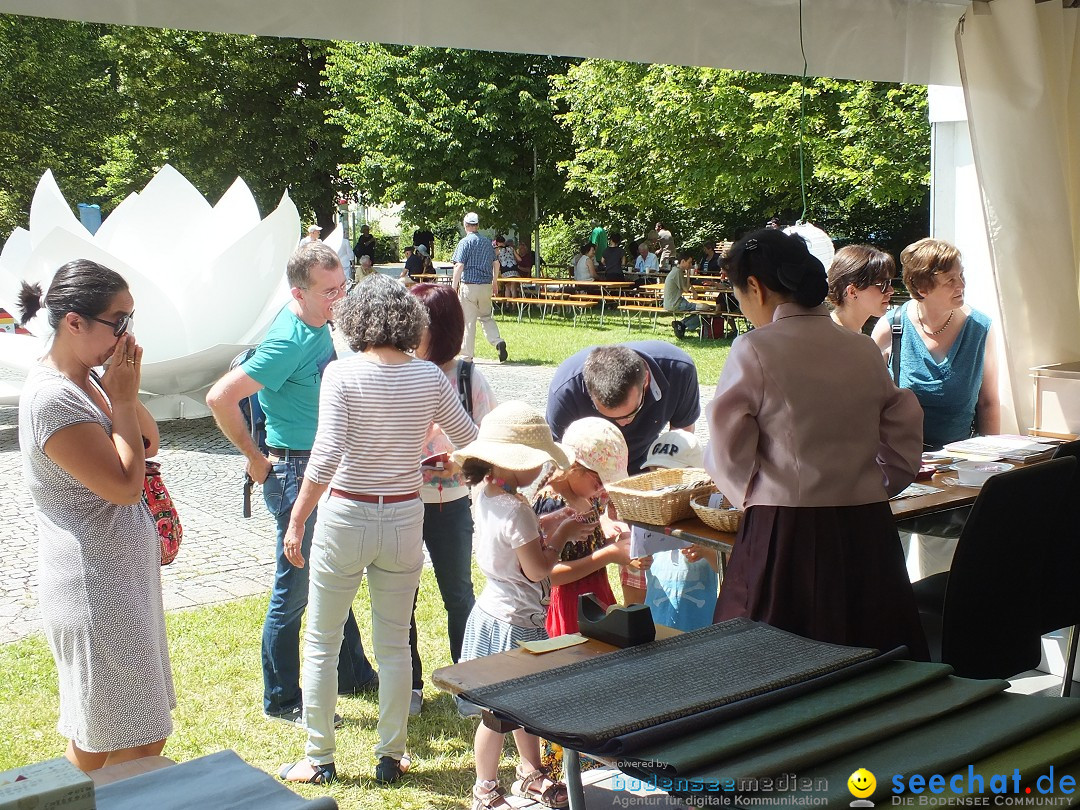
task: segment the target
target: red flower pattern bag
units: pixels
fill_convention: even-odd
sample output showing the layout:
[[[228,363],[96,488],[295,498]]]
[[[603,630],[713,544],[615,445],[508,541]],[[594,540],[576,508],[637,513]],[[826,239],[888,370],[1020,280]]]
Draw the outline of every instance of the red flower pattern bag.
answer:
[[[144,482],[144,501],[148,507],[160,539],[161,565],[168,565],[176,558],[184,534],[180,519],[172,499],[161,477],[159,463],[152,461],[146,461],[146,472]]]

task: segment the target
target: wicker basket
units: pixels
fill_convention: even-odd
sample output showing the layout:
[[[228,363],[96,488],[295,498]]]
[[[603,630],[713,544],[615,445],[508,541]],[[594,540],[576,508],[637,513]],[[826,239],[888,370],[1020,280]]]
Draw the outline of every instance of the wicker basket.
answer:
[[[659,470],[627,478],[606,487],[607,492],[615,506],[620,519],[661,526],[691,517],[693,513],[690,503],[692,497],[716,491],[707,471],[697,468],[676,468]],[[682,488],[672,490],[676,486]]]
[[[703,523],[719,531],[732,533],[737,532],[744,512],[731,508],[730,502],[724,497],[723,503],[727,508],[715,508],[709,506],[709,495],[695,496],[691,499],[691,506],[693,511]]]

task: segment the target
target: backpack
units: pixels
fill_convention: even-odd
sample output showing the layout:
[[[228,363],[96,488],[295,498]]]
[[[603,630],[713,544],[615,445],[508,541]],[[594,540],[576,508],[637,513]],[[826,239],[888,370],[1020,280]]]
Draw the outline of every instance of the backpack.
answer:
[[[266,442],[266,419],[256,393],[244,398],[239,404],[242,413],[251,436],[262,453],[266,454],[268,450]],[[251,518],[251,495],[254,485],[254,481],[245,471],[244,478],[243,501],[243,517]],[[252,347],[235,356],[228,367],[230,371],[238,367],[248,360],[255,352],[257,347]]]
[[[459,398],[464,409],[471,419],[473,417],[472,384],[472,379],[473,361],[469,360],[460,360],[458,368],[457,386],[459,394]]]

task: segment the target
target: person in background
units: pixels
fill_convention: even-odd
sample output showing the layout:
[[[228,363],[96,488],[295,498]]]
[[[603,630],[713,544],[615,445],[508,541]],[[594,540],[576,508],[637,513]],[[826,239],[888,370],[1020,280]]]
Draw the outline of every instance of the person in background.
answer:
[[[599,273],[594,259],[595,253],[595,246],[590,242],[585,242],[580,247],[580,252],[574,267],[574,279],[577,281],[594,281],[599,279]]]
[[[376,239],[370,232],[370,227],[366,224],[361,227],[361,233],[354,247],[354,256],[359,261],[362,257],[366,256],[373,262],[376,250]]]
[[[881,318],[887,311],[893,294],[892,279],[895,274],[895,263],[891,255],[868,245],[848,245],[837,251],[827,272],[829,287],[828,302],[833,305],[832,317],[835,323],[860,334],[869,318]]]
[[[376,782],[395,783],[411,767],[406,745],[410,698],[411,667],[408,642],[411,611],[424,561],[422,538],[424,510],[420,497],[422,452],[428,427],[436,421],[455,445],[464,445],[476,436],[476,429],[441,368],[410,355],[419,345],[429,317],[419,301],[394,279],[377,274],[362,279],[334,308],[335,322],[356,354],[328,365],[319,400],[318,428],[303,482],[289,521],[284,544],[288,560],[298,569],[310,568],[310,607],[305,637],[303,674],[307,739],[305,758],[278,770],[284,781],[327,784],[336,780],[334,710],[337,697],[334,678],[342,636],[342,625],[365,577],[370,595],[374,648],[380,671]],[[301,552],[306,523],[318,503],[318,519],[309,556]]]
[[[454,270],[452,285],[454,291],[459,293],[465,319],[465,334],[462,352],[463,359],[472,360],[474,356],[477,321],[482,325],[486,339],[497,351],[500,364],[508,359],[506,343],[501,337],[498,326],[493,317],[491,298],[497,294],[497,274],[499,265],[490,242],[479,235],[479,218],[475,212],[468,212],[462,221],[467,235],[460,240],[453,254]]]
[[[313,224],[308,227],[306,236],[300,240],[298,247],[301,247],[310,243],[320,241],[321,227],[317,224]]]
[[[618,232],[612,232],[608,238],[607,246],[603,252],[601,260],[605,280],[624,281],[623,268],[625,257],[625,252],[621,244],[622,235]]]
[[[499,265],[499,275],[504,276],[517,271],[517,258],[512,243],[508,241],[504,235],[498,234],[495,238],[494,243],[495,255]]]
[[[712,239],[708,239],[703,244],[703,254],[697,269],[699,275],[706,275],[717,276],[721,275],[722,269],[722,258],[716,250],[716,242]]]
[[[524,241],[518,247],[516,254],[519,277],[528,278],[533,275],[536,256],[528,242]]]
[[[634,272],[641,274],[659,272],[659,265],[656,254],[650,252],[648,241],[642,240],[638,246],[638,254],[634,263]]]
[[[991,435],[1000,433],[1000,402],[998,388],[998,361],[991,321],[987,315],[965,305],[965,278],[960,252],[947,241],[926,238],[907,246],[901,254],[903,281],[912,298],[894,314],[877,321],[872,334],[887,362],[891,364],[893,347],[892,325],[894,321],[901,327],[898,385],[913,391],[923,409],[923,438],[927,449],[938,449],[947,444],[968,438],[974,434]]]
[[[608,246],[609,240],[608,233],[603,226],[597,225],[592,229],[589,240],[594,245],[595,251],[595,256],[599,259]]]
[[[651,565],[646,569],[646,594],[644,602],[651,609],[655,623],[688,632],[702,628],[712,623],[718,592],[719,557],[716,549],[686,544],[683,548],[670,548],[653,552]],[[700,442],[694,434],[683,431],[668,431],[657,439],[644,464],[647,470],[703,467],[704,455]],[[670,538],[634,526],[632,531],[641,543],[659,541],[670,546]]]
[[[766,223],[765,228],[778,230],[782,229],[782,225],[781,221],[778,217],[774,216],[769,219]]]
[[[371,257],[367,255],[362,255],[357,262],[356,279],[360,280],[368,276],[376,273],[375,269],[374,269]]]
[[[714,395],[706,410],[710,438],[704,464],[725,497],[744,513],[716,607],[715,621],[744,616],[822,642],[888,650],[905,644],[913,657],[926,660],[927,648],[888,499],[912,483],[921,463],[921,414],[914,395],[894,385],[874,345],[863,337],[835,326],[823,304],[828,288],[825,270],[799,237],[764,228],[741,239],[728,254],[728,271],[742,312],[756,328],[734,340]]]
[[[679,252],[677,265],[669,272],[664,282],[663,307],[665,311],[677,314],[710,308],[706,306],[699,306],[689,301],[686,296],[693,290],[687,275],[692,268],[694,260],[691,252],[683,250]],[[701,329],[701,316],[693,314],[681,319],[677,318],[673,320],[672,326],[677,337],[682,339],[687,331],[696,331]]]
[[[676,259],[676,248],[672,233],[661,222],[657,222],[654,229],[656,233],[657,250],[660,268],[665,272],[671,269]]]
[[[474,602],[471,574],[473,525],[469,490],[460,467],[448,459],[454,445],[438,425],[428,427],[423,452],[423,485],[419,492],[425,509],[423,536],[447,616],[447,628],[451,658],[455,664],[459,661],[467,621]],[[414,355],[438,366],[450,382],[473,421],[479,425],[496,403],[496,398],[486,378],[475,365],[457,357],[464,336],[464,317],[457,297],[446,284],[418,284],[410,290],[428,312],[429,324],[424,330]],[[423,670],[418,648],[414,600],[409,640],[412,654],[412,695],[409,714],[419,714],[422,706]]]
[[[246,473],[262,487],[264,504],[276,523],[276,570],[262,635],[263,711],[268,718],[302,726],[304,702],[300,686],[300,630],[308,599],[308,571],[294,567],[285,556],[284,538],[305,473],[317,427],[319,392],[325,369],[335,356],[329,323],[335,303],[346,295],[346,281],[336,254],[321,241],[296,250],[290,258],[286,273],[293,300],[281,310],[253,355],[214,384],[205,399],[222,433],[246,458]],[[339,694],[372,694],[378,687],[378,677],[365,654],[355,617],[350,612],[345,619],[338,677]],[[268,456],[264,454],[251,435],[239,403],[256,393],[266,418]],[[306,524],[303,553],[308,554],[315,526],[314,513]]]
[[[424,244],[428,250],[428,255],[433,257],[434,253],[434,245],[435,239],[434,235],[430,230],[426,229],[415,229],[412,239],[414,248]]]
[[[353,262],[354,258],[353,252],[348,240],[343,237],[338,248],[337,254],[345,274],[347,283],[351,286],[355,279],[354,274]]]
[[[427,247],[424,245],[420,245],[410,250],[410,254],[407,258],[400,278],[407,281],[407,283],[415,283],[422,280],[418,277],[424,275],[431,273],[433,269],[427,254]]]
[[[160,441],[156,422],[138,398],[144,350],[129,332],[135,304],[126,282],[116,271],[81,258],[58,268],[44,297],[40,285],[22,284],[19,301],[23,325],[43,307],[53,334],[45,353],[24,382],[19,405],[19,438],[25,480],[33,499],[38,538],[38,593],[45,635],[54,659],[59,685],[59,731],[68,741],[66,758],[84,772],[161,753],[172,730],[171,710],[176,706],[161,590],[160,540],[153,520],[142,499],[146,457],[156,455]],[[100,377],[92,368],[106,366]]]

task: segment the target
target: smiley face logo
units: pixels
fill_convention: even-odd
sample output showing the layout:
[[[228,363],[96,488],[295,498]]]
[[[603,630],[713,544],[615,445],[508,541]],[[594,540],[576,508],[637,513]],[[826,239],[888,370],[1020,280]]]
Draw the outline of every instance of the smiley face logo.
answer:
[[[873,773],[864,768],[861,768],[852,773],[847,782],[850,793],[855,797],[861,799],[865,799],[871,796],[876,788],[876,779]]]

